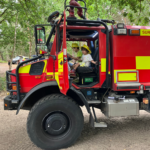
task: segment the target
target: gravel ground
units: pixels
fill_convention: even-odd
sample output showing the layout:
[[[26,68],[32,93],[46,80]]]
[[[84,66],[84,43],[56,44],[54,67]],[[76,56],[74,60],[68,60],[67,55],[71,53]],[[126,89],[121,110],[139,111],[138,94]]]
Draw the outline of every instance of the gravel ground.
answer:
[[[149,114],[144,111],[139,112],[141,113],[139,117],[121,118],[117,118],[111,119],[105,118],[103,114],[98,110],[96,110],[97,115],[99,121],[103,121],[107,123],[109,127],[105,128],[99,128],[93,129],[89,127],[88,120],[89,117],[87,113],[85,108],[81,108],[84,114],[85,119],[84,128],[82,132],[81,136],[73,146],[67,149],[68,150],[124,150],[149,150],[150,144],[150,114]],[[25,110],[21,110],[19,114],[19,115],[16,116],[16,111],[4,111],[3,108],[3,103],[2,99],[4,98],[4,94],[1,94],[0,103],[0,150],[39,150],[30,140],[27,134],[26,129],[26,124],[27,116],[29,112]]]
[[[68,148],[67,150],[150,150],[150,114],[144,111],[140,111],[140,115],[139,117],[119,118],[107,119],[97,108],[96,110],[97,116],[99,121],[101,122],[102,121],[107,123],[108,127],[106,128],[99,128],[93,129],[88,125],[89,116],[84,107],[82,109],[84,116],[84,128],[82,132],[81,136],[73,146]],[[29,111],[23,110],[20,111],[19,115],[16,116],[16,111],[4,111],[3,108],[3,99],[5,96],[6,91],[5,93],[0,93],[0,150],[41,150],[35,146],[30,140],[27,134],[26,129],[26,124],[27,118]],[[8,66],[5,63],[4,65],[0,64],[0,75],[6,71]]]

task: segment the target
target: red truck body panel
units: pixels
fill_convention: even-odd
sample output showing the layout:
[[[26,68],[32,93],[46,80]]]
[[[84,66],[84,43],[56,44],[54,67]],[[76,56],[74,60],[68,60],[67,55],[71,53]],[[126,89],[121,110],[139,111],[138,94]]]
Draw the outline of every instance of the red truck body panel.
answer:
[[[140,90],[140,85],[143,85],[145,90],[150,88],[150,50],[149,46],[150,36],[150,27],[136,26],[126,26],[127,30],[127,35],[115,35],[115,31],[114,31],[117,26],[112,26],[112,31],[110,32],[109,59],[109,73],[111,76],[112,85],[111,86],[112,90],[117,91],[121,91]],[[43,82],[51,81],[56,80],[60,89],[60,90],[65,95],[69,87],[68,74],[68,62],[63,62],[63,71],[60,62],[62,58],[62,62],[65,56],[67,58],[66,51],[63,54],[66,47],[65,41],[66,30],[76,29],[85,30],[96,30],[99,34],[99,63],[102,65],[99,65],[99,83],[91,87],[83,87],[86,88],[102,88],[103,85],[106,79],[106,35],[104,32],[104,27],[95,27],[73,26],[68,26],[64,29],[64,24],[60,26],[60,30],[65,29],[63,33],[64,38],[63,42],[62,49],[57,55],[56,51],[57,35],[55,36],[51,52],[51,55],[56,55],[56,60],[53,60],[51,56],[46,60],[42,60],[45,64],[45,68],[39,78],[35,75],[30,75],[29,72],[25,71],[19,73],[19,77],[21,88],[21,93],[26,93],[30,91],[34,87]],[[133,36],[128,34],[130,29],[140,29],[140,35]],[[76,84],[72,84],[76,89],[81,89]],[[117,87],[121,84],[125,84],[127,85],[120,88]],[[128,84],[135,84],[135,86],[128,86]],[[13,76],[12,81],[16,80]],[[51,78],[47,78],[47,76],[52,76]],[[30,64],[26,66],[32,66]]]
[[[139,83],[142,85],[150,86],[150,49],[149,45],[150,37],[150,27],[136,26],[126,26],[128,34],[126,35],[114,35],[114,27],[112,28],[111,37],[112,41],[111,42],[111,51],[112,55],[111,56],[112,61],[111,67],[112,65],[112,89],[115,91],[119,90],[123,91],[126,90],[130,90],[129,88],[125,89],[117,89],[118,84],[121,83]],[[140,35],[129,35],[129,30],[132,29],[140,29]]]

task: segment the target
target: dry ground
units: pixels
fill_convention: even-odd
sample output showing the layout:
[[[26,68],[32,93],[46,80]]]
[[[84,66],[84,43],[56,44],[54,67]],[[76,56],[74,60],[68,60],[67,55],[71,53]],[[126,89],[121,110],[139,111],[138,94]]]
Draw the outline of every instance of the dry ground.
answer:
[[[8,63],[0,63],[0,76],[4,76],[6,71],[10,69],[9,68]],[[16,68],[17,65],[12,65],[12,69]]]
[[[82,108],[84,115],[85,119],[84,128],[82,132],[81,136],[75,144],[71,147],[66,150],[150,150],[150,114],[144,111],[140,111],[140,116],[138,117],[122,118],[117,118],[111,119],[105,118],[103,114],[98,110],[96,110],[97,116],[99,121],[103,121],[107,123],[109,127],[105,128],[99,128],[93,129],[89,127],[88,123],[88,119],[89,117],[85,109],[86,108]],[[5,97],[5,93],[1,93],[0,96],[0,150],[39,150],[30,140],[28,137],[26,130],[26,124],[27,116],[29,112],[25,110],[21,110],[19,114],[19,115],[16,116],[16,111],[4,111],[3,108],[3,98]],[[1,69],[1,65],[0,63],[0,67]]]

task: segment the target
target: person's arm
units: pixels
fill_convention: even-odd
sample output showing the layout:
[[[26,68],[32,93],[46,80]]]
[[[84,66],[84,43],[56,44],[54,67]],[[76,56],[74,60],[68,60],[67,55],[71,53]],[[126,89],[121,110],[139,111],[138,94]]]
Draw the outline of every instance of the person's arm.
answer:
[[[96,65],[97,65],[97,62],[93,60],[92,55],[91,57],[90,53],[88,57],[90,58],[88,58],[90,62]]]
[[[93,60],[90,62],[94,64],[97,65],[97,61],[93,61]]]
[[[69,54],[68,55],[67,53],[68,57],[72,58],[73,56]]]
[[[79,58],[76,60],[81,61],[83,60]]]
[[[68,58],[69,56],[70,58],[75,60],[79,60],[80,59],[72,56],[73,55],[68,54]]]
[[[74,60],[78,60],[79,62],[80,59],[76,57],[73,57]]]

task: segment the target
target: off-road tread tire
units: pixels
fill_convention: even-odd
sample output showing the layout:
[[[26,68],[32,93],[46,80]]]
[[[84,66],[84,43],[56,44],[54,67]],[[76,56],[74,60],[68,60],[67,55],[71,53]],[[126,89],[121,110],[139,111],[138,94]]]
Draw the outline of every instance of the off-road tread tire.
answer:
[[[31,118],[32,115],[38,107],[47,101],[48,101],[61,98],[61,99],[65,99],[67,101],[72,103],[72,105],[77,106],[78,110],[82,115],[79,117],[81,117],[83,121],[82,125],[80,129],[80,133],[79,136],[78,136],[71,142],[67,145],[63,147],[60,148],[67,148],[74,144],[76,141],[80,136],[83,129],[84,121],[83,113],[82,113],[81,109],[77,103],[71,98],[68,96],[66,96],[62,94],[56,93],[58,94],[52,94],[42,98],[42,99],[35,103],[35,104],[30,111],[28,116],[27,119],[27,125],[26,123],[27,127],[27,132],[30,139],[38,148],[42,148],[41,146],[37,144],[31,136],[30,132],[29,131],[29,125]],[[55,149],[44,149],[47,150],[57,150]]]

